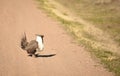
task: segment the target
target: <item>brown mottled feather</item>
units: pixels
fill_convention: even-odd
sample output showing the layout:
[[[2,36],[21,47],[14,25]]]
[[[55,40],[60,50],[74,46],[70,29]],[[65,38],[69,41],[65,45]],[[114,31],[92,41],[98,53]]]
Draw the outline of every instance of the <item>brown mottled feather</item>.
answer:
[[[32,42],[31,40],[25,48],[26,51],[28,52],[26,53],[33,54],[35,53],[37,48],[38,48],[38,42],[35,40],[32,40]]]
[[[38,42],[36,40],[32,40],[29,42],[27,42],[26,34],[24,32],[24,35],[21,39],[21,47],[22,49],[27,51],[27,53],[31,55],[34,54],[35,54],[36,50],[38,47]]]

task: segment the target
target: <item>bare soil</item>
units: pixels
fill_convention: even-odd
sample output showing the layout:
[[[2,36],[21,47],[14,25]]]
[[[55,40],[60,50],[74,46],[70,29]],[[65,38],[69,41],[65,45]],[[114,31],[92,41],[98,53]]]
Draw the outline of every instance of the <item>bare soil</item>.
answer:
[[[110,72],[109,72],[100,65],[93,60],[88,52],[82,47],[77,45],[78,44],[73,43],[74,41],[65,31],[61,25],[47,16],[47,15],[37,8],[37,3],[33,0],[0,0],[0,76],[113,76],[114,74]],[[44,39],[45,47],[44,51],[40,53],[42,55],[41,56],[37,58],[31,57],[28,56],[27,53],[20,48],[20,39],[25,31],[27,35],[28,41],[34,39],[35,39],[35,34],[42,34],[45,36]]]

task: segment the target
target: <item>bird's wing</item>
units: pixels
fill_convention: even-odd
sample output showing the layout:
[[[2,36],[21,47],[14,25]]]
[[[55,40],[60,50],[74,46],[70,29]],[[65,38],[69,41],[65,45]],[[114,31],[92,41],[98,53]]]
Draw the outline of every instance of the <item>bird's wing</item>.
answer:
[[[25,49],[26,50],[36,50],[38,47],[38,42],[35,40],[33,40],[29,42]]]

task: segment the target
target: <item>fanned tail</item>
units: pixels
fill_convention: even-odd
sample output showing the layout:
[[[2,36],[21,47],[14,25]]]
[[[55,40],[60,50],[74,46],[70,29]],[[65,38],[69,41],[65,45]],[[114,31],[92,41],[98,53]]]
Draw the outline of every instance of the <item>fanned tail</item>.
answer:
[[[25,31],[24,34],[22,38],[21,39],[21,48],[24,49],[25,49],[28,43],[27,40]]]

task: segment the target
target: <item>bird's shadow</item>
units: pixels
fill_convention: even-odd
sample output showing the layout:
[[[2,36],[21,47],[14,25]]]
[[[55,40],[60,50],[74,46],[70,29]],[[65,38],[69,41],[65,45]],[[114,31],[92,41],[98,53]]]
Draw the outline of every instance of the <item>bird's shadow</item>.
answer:
[[[53,54],[43,55],[38,54],[34,55],[38,58],[39,57],[52,57],[56,55],[57,54]]]

